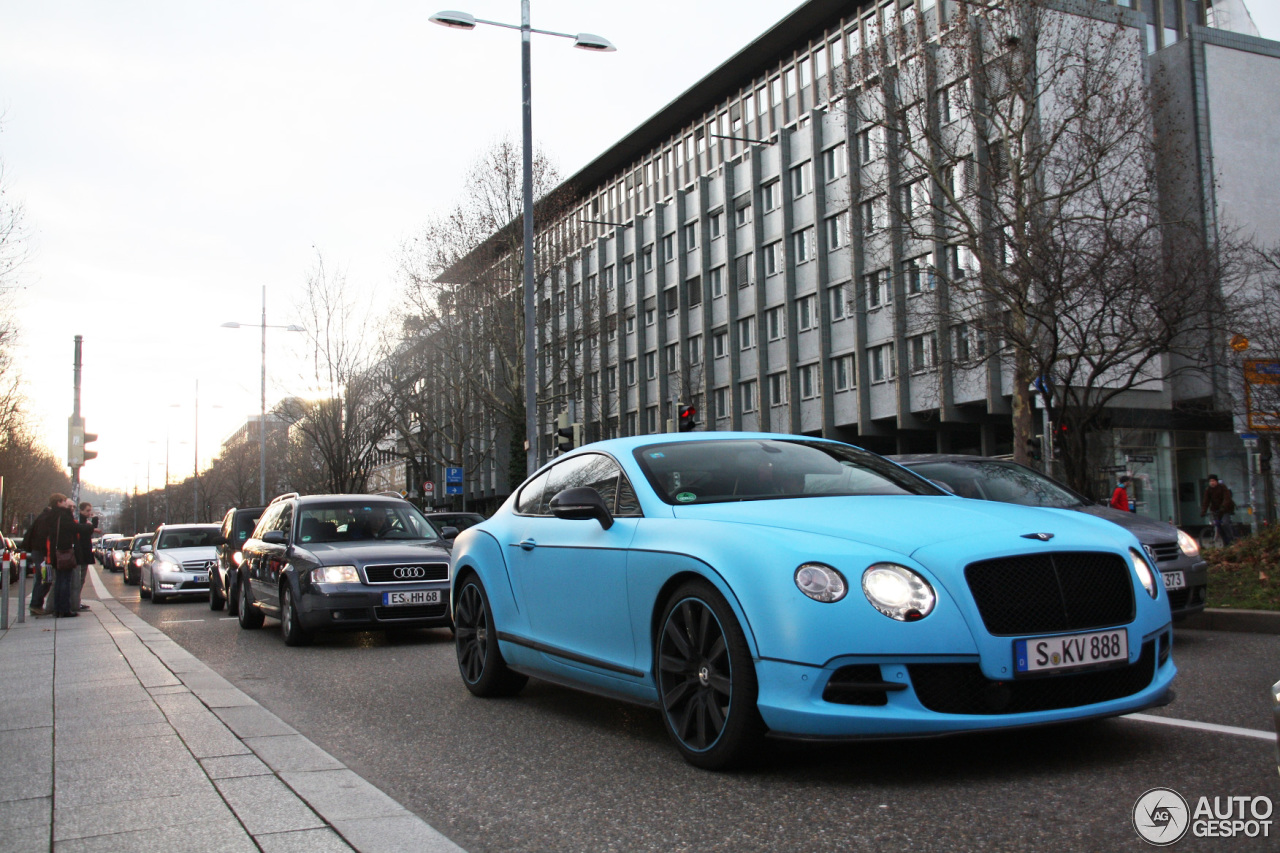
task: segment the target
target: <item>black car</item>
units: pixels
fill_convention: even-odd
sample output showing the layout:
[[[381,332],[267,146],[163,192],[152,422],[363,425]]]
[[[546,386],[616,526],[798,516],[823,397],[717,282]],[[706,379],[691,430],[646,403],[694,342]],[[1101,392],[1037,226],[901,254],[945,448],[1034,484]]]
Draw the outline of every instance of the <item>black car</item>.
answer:
[[[1026,505],[1075,510],[1111,521],[1132,532],[1160,570],[1175,620],[1204,610],[1207,596],[1207,564],[1200,556],[1199,546],[1194,537],[1168,523],[1092,502],[1067,486],[1035,470],[1011,461],[979,456],[952,454],[911,454],[887,457],[961,496]]]
[[[122,566],[124,583],[130,585],[136,585],[140,583],[142,566],[147,553],[151,552],[151,543],[155,534],[139,534],[131,540],[128,556]]]
[[[231,615],[236,615],[238,603],[236,585],[236,572],[242,560],[242,546],[249,538],[266,508],[259,507],[231,508],[224,517],[216,547],[217,561],[210,573],[210,609],[217,611],[227,607]]]
[[[371,495],[287,495],[274,499],[242,548],[243,560],[237,573],[238,615],[241,628],[260,628],[266,615],[278,618],[287,645],[309,644],[316,632],[325,630],[451,627],[448,599],[451,566],[449,549],[420,511],[404,499]]]
[[[486,520],[484,516],[473,512],[441,512],[426,513],[426,517],[439,532],[443,538],[451,539],[461,532]],[[447,528],[453,528],[452,535]]]

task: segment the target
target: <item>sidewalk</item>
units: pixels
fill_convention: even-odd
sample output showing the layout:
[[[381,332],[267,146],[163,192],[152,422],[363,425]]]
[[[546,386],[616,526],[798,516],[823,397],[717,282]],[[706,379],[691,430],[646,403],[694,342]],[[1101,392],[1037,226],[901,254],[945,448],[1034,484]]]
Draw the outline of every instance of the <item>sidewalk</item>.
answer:
[[[121,604],[106,596],[74,619],[34,618],[16,625],[17,601],[11,601],[10,629],[0,634],[0,846],[7,851],[263,851],[267,853],[327,853],[331,851],[463,853],[456,845],[333,758]]]

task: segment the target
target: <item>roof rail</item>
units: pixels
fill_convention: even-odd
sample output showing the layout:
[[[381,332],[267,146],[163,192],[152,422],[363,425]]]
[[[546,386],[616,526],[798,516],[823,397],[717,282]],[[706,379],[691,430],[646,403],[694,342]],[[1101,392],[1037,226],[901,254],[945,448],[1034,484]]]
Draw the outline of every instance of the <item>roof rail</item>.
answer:
[[[382,490],[374,494],[379,496],[396,498],[398,499],[405,500],[405,496],[400,492],[392,490]]]
[[[278,501],[300,497],[299,492],[292,492],[284,493],[273,498],[270,502],[272,504]]]

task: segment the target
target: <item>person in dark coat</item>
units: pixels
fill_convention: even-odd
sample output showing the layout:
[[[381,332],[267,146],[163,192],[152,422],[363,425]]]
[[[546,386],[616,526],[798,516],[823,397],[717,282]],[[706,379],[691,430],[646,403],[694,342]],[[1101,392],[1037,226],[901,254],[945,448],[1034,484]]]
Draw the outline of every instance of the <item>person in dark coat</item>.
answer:
[[[52,578],[44,566],[49,553],[49,540],[52,534],[53,521],[61,504],[67,500],[66,496],[55,492],[50,498],[48,506],[38,515],[24,537],[22,546],[29,556],[29,565],[33,574],[33,583],[30,604],[30,613],[35,616],[47,615],[50,611],[44,608],[45,599],[52,585]]]
[[[1219,529],[1224,547],[1229,546],[1235,539],[1230,515],[1236,510],[1231,491],[1214,473],[1208,477],[1208,485],[1202,500],[1201,515],[1209,515],[1213,525]]]
[[[76,576],[76,565],[65,569],[58,569],[56,555],[58,551],[70,551],[74,554],[79,537],[86,532],[91,534],[92,524],[79,522],[75,515],[75,502],[66,496],[58,506],[52,522],[52,534],[50,538],[49,561],[55,568],[54,597],[54,607],[55,615],[61,617],[74,617],[79,615],[72,605],[72,591]]]
[[[89,566],[93,563],[92,544],[92,537],[98,530],[98,518],[93,515],[93,508],[90,502],[85,501],[79,504],[78,532],[75,549],[78,566],[76,570],[77,574],[72,590],[72,610],[81,611],[91,609],[88,605],[81,602],[82,590],[87,577]]]

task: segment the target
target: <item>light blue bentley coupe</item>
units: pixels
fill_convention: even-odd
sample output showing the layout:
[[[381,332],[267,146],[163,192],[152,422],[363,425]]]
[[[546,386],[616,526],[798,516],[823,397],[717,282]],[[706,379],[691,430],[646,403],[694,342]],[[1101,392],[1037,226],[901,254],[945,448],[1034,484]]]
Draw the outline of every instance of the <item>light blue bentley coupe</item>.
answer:
[[[592,444],[555,460],[518,488],[494,516],[456,539],[452,591],[459,673],[477,696],[511,695],[533,677],[656,707],[683,757],[701,768],[724,768],[751,757],[762,736],[811,740],[918,736],[1040,724],[1121,714],[1170,702],[1174,668],[1169,600],[1137,539],[1115,524],[1073,512],[963,499],[872,453],[839,442],[785,435],[742,433],[690,433],[611,440]]]

